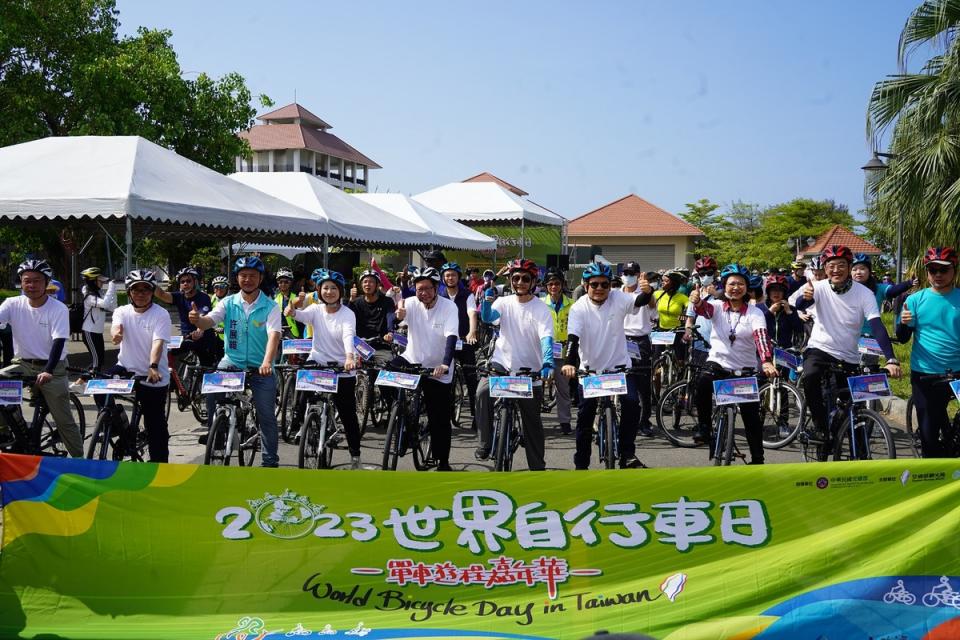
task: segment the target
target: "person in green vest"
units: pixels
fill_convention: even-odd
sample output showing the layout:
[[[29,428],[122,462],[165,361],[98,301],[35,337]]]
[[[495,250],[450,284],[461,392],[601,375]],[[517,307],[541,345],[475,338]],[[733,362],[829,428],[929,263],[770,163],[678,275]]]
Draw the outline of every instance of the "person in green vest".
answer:
[[[276,275],[277,291],[274,296],[274,300],[280,308],[282,316],[285,320],[283,331],[283,339],[299,339],[304,335],[303,328],[293,317],[286,316],[285,312],[290,303],[296,300],[298,296],[291,291],[293,280],[293,272],[288,268],[283,267],[278,269]]]
[[[554,344],[565,345],[567,338],[567,321],[573,300],[564,294],[565,280],[563,273],[555,269],[549,269],[544,278],[544,283],[547,293],[540,297],[550,310],[554,321]],[[571,403],[570,382],[564,378],[558,378],[554,381],[557,398],[557,415],[561,431],[565,436],[571,433]],[[563,363],[564,352],[560,358],[554,358],[554,364],[555,370],[559,370]]]
[[[213,290],[213,294],[211,297],[211,309],[217,306],[218,303],[227,297],[229,288],[229,279],[225,276],[222,275],[214,277],[211,283]],[[213,328],[218,339],[216,346],[216,352],[218,360],[222,358],[224,354],[224,349],[223,345],[224,337],[224,327],[222,322]]]

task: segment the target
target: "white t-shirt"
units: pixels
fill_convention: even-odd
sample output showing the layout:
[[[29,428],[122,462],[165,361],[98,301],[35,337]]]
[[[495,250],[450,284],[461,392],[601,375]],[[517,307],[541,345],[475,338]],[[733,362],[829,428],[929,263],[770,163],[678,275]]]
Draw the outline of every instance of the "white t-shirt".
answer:
[[[817,309],[817,314],[807,347],[821,350],[834,357],[853,364],[859,363],[860,357],[857,347],[864,321],[880,317],[875,295],[869,288],[857,282],[853,282],[850,290],[841,295],[833,292],[828,279],[814,283],[814,299]]]
[[[652,330],[655,320],[658,316],[657,308],[645,305],[636,313],[632,313],[626,316],[624,320],[625,335],[633,337],[649,336]],[[638,288],[635,292],[630,292],[622,291],[630,295],[635,295],[642,292]]]
[[[753,332],[759,330],[767,330],[766,320],[762,311],[753,305],[742,306],[739,312],[727,307],[727,303],[717,300],[710,300],[705,303],[713,307],[709,340],[711,345],[708,360],[716,363],[728,370],[751,369],[759,369],[759,360]],[[734,338],[731,344],[731,331]]]
[[[630,359],[625,340],[624,319],[629,315],[639,313],[641,309],[635,306],[635,300],[638,294],[631,294],[616,290],[611,290],[609,295],[602,305],[595,305],[586,294],[576,301],[571,308],[568,319],[568,333],[579,336],[580,368],[604,371],[619,366],[630,366]]]
[[[133,306],[128,304],[117,308],[113,314],[111,331],[115,333],[118,327],[123,326],[123,337],[120,344],[118,364],[138,376],[146,376],[150,370],[152,345],[155,340],[163,340],[164,344],[158,362],[158,370],[162,379],[157,383],[140,382],[146,386],[161,387],[169,384],[169,372],[167,354],[168,343],[171,335],[171,325],[169,313],[157,304],[152,304],[144,313],[138,313]]]
[[[543,365],[540,339],[553,336],[553,317],[551,311],[543,301],[535,297],[522,304],[516,295],[498,298],[492,304],[492,309],[499,312],[500,335],[495,344],[492,360],[512,373],[524,367],[538,372]]]
[[[48,295],[44,304],[38,308],[31,307],[26,296],[21,295],[8,298],[0,306],[0,324],[11,324],[15,354],[17,358],[48,361],[54,340],[62,338],[69,340],[70,336],[69,325],[69,311],[63,303]],[[61,354],[61,361],[67,358],[67,349],[65,345]]]
[[[458,311],[455,303],[448,299],[438,295],[432,308],[428,309],[414,296],[406,299],[405,304],[406,315],[405,320],[408,327],[408,344],[402,356],[408,363],[419,364],[424,367],[436,367],[443,364],[447,336],[457,336],[459,327]],[[448,374],[453,371],[452,362]]]
[[[268,315],[265,325],[268,333],[281,333],[282,331],[280,306],[275,304]],[[224,321],[226,310],[226,305],[218,303],[210,312],[204,316],[214,320],[214,326]],[[265,295],[261,290],[258,297],[250,304],[243,298],[241,293],[232,294],[240,297],[244,314],[248,315],[255,304],[259,301],[259,297]]]
[[[356,334],[356,320],[355,313],[342,303],[335,313],[328,313],[325,305],[314,304],[304,309],[295,310],[295,319],[312,327],[312,347],[308,360],[322,365],[332,361],[336,362],[341,366],[345,363],[347,354],[352,354],[354,349],[353,341]],[[356,375],[352,372],[339,374],[345,376]]]
[[[83,331],[99,333],[103,333],[106,316],[107,312],[117,308],[116,282],[109,281],[106,292],[102,297],[97,295],[85,293],[83,302],[84,306],[84,319],[82,327]]]

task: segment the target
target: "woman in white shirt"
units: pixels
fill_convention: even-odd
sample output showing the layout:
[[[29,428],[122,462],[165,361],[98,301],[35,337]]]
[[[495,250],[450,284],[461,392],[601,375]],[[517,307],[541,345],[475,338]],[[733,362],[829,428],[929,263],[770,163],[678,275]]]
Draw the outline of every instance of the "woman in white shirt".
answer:
[[[356,380],[354,370],[356,366],[353,343],[356,332],[356,318],[354,312],[342,303],[346,281],[340,273],[317,268],[311,277],[315,284],[318,303],[302,308],[307,295],[302,290],[298,297],[286,310],[286,314],[312,328],[312,349],[307,361],[323,366],[334,361],[347,372],[338,374],[338,385],[334,403],[345,430],[351,457],[351,468],[359,470],[361,437],[356,413],[355,396]],[[294,424],[300,424],[307,401],[307,394],[300,394]]]
[[[103,275],[98,267],[91,267],[81,272],[84,282],[82,289],[84,315],[82,329],[83,341],[91,356],[91,367],[98,371],[104,363],[104,344],[103,331],[107,312],[115,310],[117,306],[116,283]],[[108,282],[106,293],[101,293],[101,287]]]
[[[746,268],[738,264],[730,264],[720,272],[720,285],[723,292],[723,300],[707,300],[698,288],[691,291],[690,300],[697,315],[711,319],[710,353],[697,381],[696,399],[699,434],[694,440],[700,444],[710,442],[713,390],[713,381],[738,376],[743,369],[756,369],[758,357],[762,364],[763,374],[774,378],[778,373],[772,362],[773,352],[763,312],[748,303],[747,293],[750,274]],[[751,464],[763,464],[762,422],[758,403],[745,403],[739,405],[745,428],[751,455]]]

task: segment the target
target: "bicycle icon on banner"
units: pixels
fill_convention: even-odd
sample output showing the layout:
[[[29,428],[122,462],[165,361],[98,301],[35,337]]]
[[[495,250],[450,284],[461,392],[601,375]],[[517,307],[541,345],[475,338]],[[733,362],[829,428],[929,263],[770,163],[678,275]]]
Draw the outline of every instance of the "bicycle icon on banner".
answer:
[[[921,599],[924,606],[929,607],[947,606],[956,609],[960,609],[960,592],[954,591],[947,576],[940,576],[939,584],[932,587],[929,593],[924,594]],[[882,596],[883,603],[890,604],[899,603],[913,606],[917,601],[917,597],[905,588],[903,580],[898,579],[895,586]]]
[[[899,603],[910,605],[916,604],[916,596],[905,589],[903,580],[897,580],[897,585],[891,589],[888,593],[884,594],[883,598],[883,602],[888,604]]]

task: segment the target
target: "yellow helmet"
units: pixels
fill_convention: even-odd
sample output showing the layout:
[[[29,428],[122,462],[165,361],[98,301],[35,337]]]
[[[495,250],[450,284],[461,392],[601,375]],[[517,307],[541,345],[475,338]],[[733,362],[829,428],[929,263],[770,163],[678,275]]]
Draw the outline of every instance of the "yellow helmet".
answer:
[[[99,278],[102,274],[100,268],[96,267],[91,267],[82,271],[81,274],[82,277],[88,280],[95,280]]]

